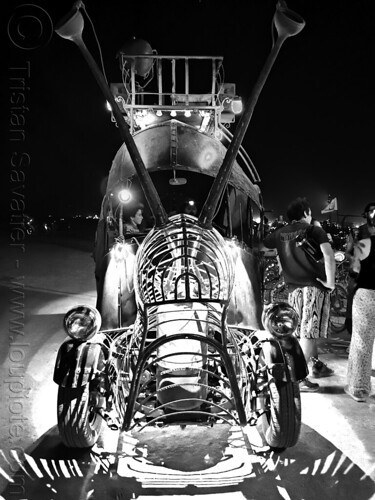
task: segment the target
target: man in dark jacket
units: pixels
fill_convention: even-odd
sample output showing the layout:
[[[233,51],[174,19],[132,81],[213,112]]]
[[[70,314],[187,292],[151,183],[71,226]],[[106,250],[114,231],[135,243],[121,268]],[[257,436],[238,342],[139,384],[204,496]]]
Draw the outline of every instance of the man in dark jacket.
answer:
[[[368,238],[375,235],[375,202],[367,204],[364,210],[363,217],[366,218],[366,223],[360,226],[358,230],[358,240]]]
[[[289,303],[295,308],[300,317],[299,325],[296,333],[308,364],[312,363],[311,375],[316,378],[330,376],[334,371],[318,359],[318,340],[328,336],[328,326],[330,306],[330,293],[335,287],[335,277],[336,265],[334,257],[334,253],[326,233],[321,227],[311,224],[312,220],[311,208],[307,198],[297,198],[288,205],[287,214],[289,224],[276,230],[265,238],[264,243],[265,249],[276,249],[283,273],[284,280],[287,286]],[[300,391],[305,392],[316,392],[320,386],[307,378],[300,382]]]

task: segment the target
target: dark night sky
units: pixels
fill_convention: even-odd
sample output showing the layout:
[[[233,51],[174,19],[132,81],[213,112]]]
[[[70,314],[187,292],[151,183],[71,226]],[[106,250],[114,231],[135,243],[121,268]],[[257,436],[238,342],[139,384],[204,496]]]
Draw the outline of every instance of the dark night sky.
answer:
[[[300,34],[286,40],[259,99],[244,141],[245,146],[260,175],[265,209],[274,211],[270,218],[284,213],[287,203],[298,195],[308,196],[318,219],[329,194],[338,198],[339,214],[361,214],[366,202],[375,200],[374,123],[375,2],[371,0],[288,0],[287,5],[305,18],[306,26]],[[12,1],[3,12],[1,21],[2,47],[7,52],[2,64],[1,95],[6,110],[1,117],[2,137],[6,144],[2,151],[1,185],[3,210],[7,208],[15,182],[10,180],[11,155],[26,153],[32,161],[25,168],[24,193],[27,213],[51,213],[57,215],[100,212],[101,188],[115,154],[121,143],[119,134],[106,110],[103,96],[77,47],[56,35],[37,49],[25,50],[15,46],[7,35],[7,22],[22,11],[16,9],[22,2]],[[224,55],[225,81],[237,83],[237,92],[244,100],[248,97],[271,48],[271,24],[277,0],[249,0],[225,2],[218,0],[113,0],[98,2],[87,0],[85,6],[94,24],[101,46],[109,82],[122,81],[115,54],[124,42],[134,36],[146,39],[159,54]],[[10,131],[12,75],[27,62],[30,66],[24,116],[25,142],[12,142]],[[73,1],[36,0],[33,5],[45,9],[54,23],[70,10]],[[99,61],[97,48],[90,25],[86,23],[83,39],[94,57]]]

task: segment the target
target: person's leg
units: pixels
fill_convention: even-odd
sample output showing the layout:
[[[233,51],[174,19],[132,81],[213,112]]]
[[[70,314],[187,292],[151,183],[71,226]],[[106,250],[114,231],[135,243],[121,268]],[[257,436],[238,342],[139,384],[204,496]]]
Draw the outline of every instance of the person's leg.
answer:
[[[310,346],[311,374],[314,378],[320,378],[330,376],[335,372],[319,359],[319,347],[325,340],[328,336],[328,329],[330,310],[330,293],[327,291],[323,291],[316,287],[308,287],[306,294],[305,304],[306,302],[307,319],[306,330],[310,338],[313,339],[313,345]]]
[[[318,356],[317,340],[315,339],[304,338],[300,338],[299,342],[303,352],[305,356],[306,361],[309,365],[309,361],[310,362],[312,357],[316,358],[317,360]]]
[[[302,294],[302,303],[298,312],[300,315],[300,330],[299,335],[300,344],[308,364],[312,361],[312,358],[318,359],[318,341],[321,336],[325,338],[328,327],[328,317],[324,315],[327,308],[323,308],[326,298],[326,294],[315,287],[309,287],[311,286],[301,288]],[[323,328],[322,336],[321,333],[321,329]]]
[[[347,392],[352,396],[359,396],[361,400],[369,395],[371,388],[371,375],[372,355],[375,333],[375,317],[374,313],[375,305],[375,291],[360,288],[355,294],[353,302],[353,329],[348,361],[347,378]]]
[[[310,331],[309,328],[309,315],[306,306],[307,291],[305,286],[304,288],[299,288],[291,292],[288,297],[289,304],[295,309],[299,317],[299,322],[295,335],[298,339],[307,363],[310,361],[311,356],[317,353],[316,343],[314,338],[309,338]],[[311,382],[307,377],[299,382],[300,392],[315,392],[319,390],[319,384]]]

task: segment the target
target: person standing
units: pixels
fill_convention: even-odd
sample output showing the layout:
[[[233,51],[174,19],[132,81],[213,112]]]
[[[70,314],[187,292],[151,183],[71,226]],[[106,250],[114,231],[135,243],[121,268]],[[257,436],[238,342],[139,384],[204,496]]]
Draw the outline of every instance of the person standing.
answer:
[[[353,272],[358,273],[356,290],[354,294],[352,306],[352,334],[349,351],[347,374],[347,384],[343,390],[353,399],[358,402],[365,402],[371,391],[371,381],[372,357],[375,335],[375,234],[357,242],[354,247],[353,264]]]
[[[128,233],[132,234],[141,232],[140,231],[140,225],[142,224],[143,218],[143,205],[139,205],[141,206],[136,206],[128,215],[124,220],[123,228],[124,232],[124,233]]]
[[[375,201],[367,204],[365,208],[363,213],[363,217],[366,218],[366,223],[361,225],[358,230],[358,240],[371,237],[371,236],[375,235]]]
[[[311,373],[314,378],[326,377],[333,374],[333,370],[318,358],[318,344],[319,340],[327,337],[330,306],[330,293],[335,287],[335,278],[336,264],[333,250],[326,233],[321,227],[312,224],[311,206],[305,197],[299,197],[290,203],[287,210],[288,224],[272,232],[263,240],[264,250],[276,248],[280,262],[284,279],[288,289],[288,301],[298,312],[300,319],[296,333],[307,362],[311,367]],[[319,388],[319,384],[312,382],[307,378],[300,382],[300,392],[316,392]]]
[[[182,209],[182,213],[193,215],[193,216],[197,216],[198,214],[198,208],[196,203],[195,200],[191,199],[185,201]]]
[[[357,273],[353,272],[353,261],[354,247],[357,242],[365,238],[368,238],[375,235],[375,202],[371,202],[366,205],[364,209],[363,216],[366,220],[366,223],[362,224],[355,233],[353,231],[349,233],[345,250],[345,255],[349,262],[349,269],[350,267],[349,276],[347,302],[347,307],[345,325],[350,335],[352,334],[352,304],[355,291],[357,287]]]

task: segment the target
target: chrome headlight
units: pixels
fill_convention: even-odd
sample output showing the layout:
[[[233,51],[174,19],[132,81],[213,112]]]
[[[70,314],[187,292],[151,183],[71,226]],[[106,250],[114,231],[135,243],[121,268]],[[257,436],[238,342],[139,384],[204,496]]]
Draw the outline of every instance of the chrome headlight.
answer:
[[[69,310],[65,315],[63,322],[66,333],[75,340],[83,342],[92,338],[99,330],[101,326],[101,316],[98,310],[93,307],[85,305],[79,305]]]
[[[336,251],[334,254],[335,261],[340,263],[344,261],[346,257],[345,258],[345,253],[341,251]]]
[[[262,317],[264,328],[277,337],[287,337],[293,334],[298,325],[299,316],[295,309],[286,302],[272,303],[264,309]]]

